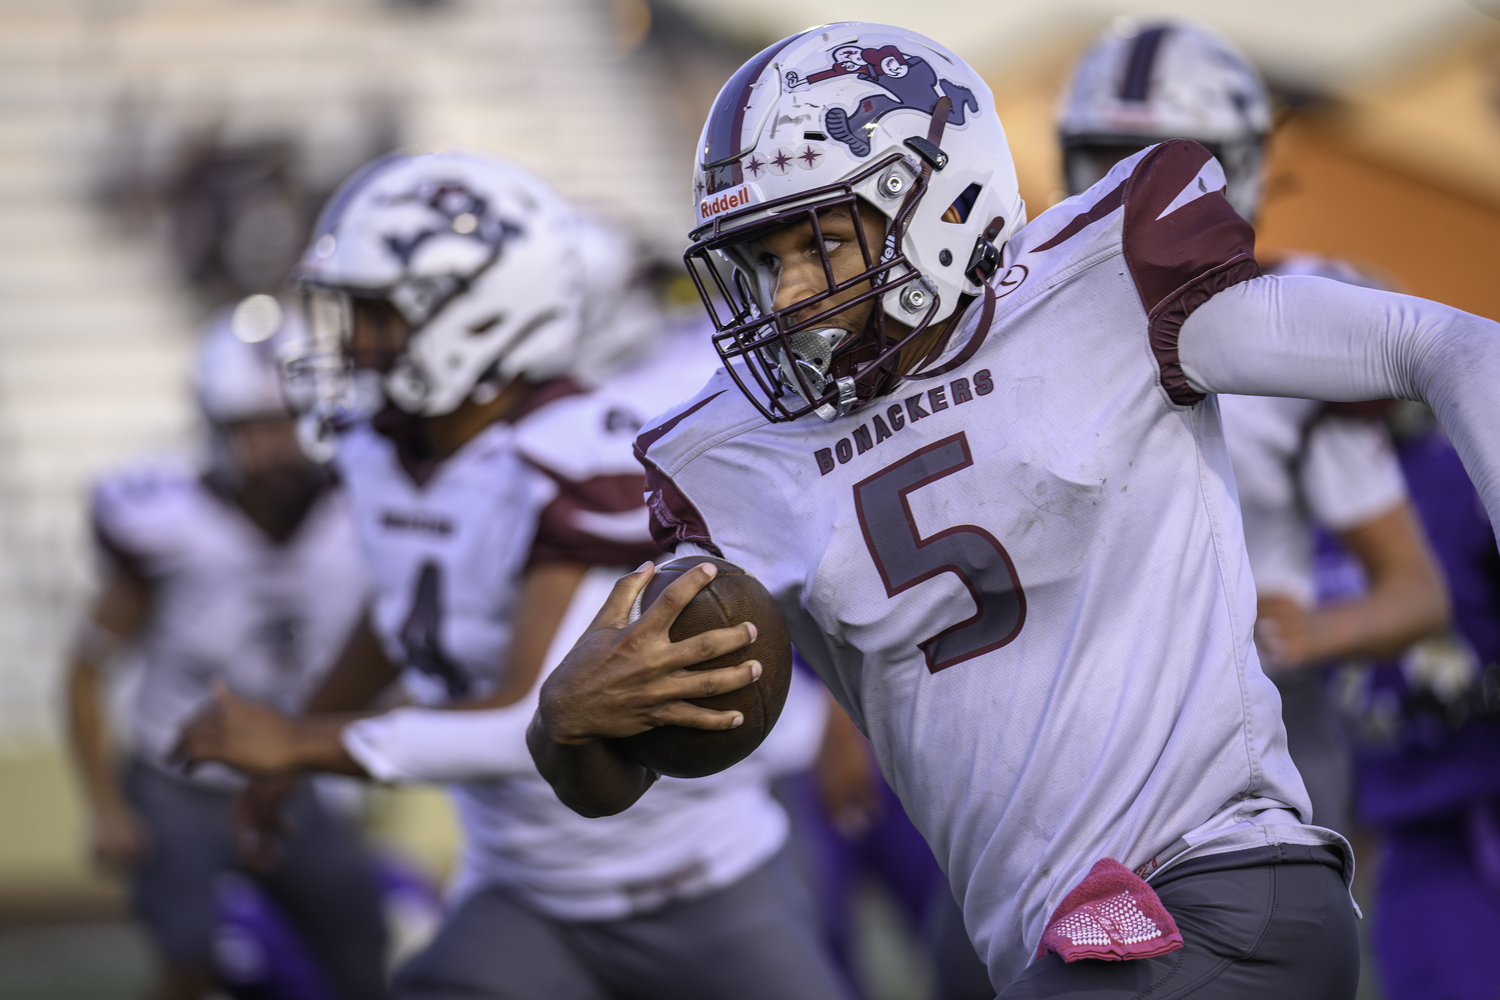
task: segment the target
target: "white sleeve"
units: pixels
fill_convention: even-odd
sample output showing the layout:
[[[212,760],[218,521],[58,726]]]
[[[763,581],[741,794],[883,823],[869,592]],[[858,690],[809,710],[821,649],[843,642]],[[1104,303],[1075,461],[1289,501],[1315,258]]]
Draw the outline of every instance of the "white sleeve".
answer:
[[[538,700],[534,691],[526,698],[505,708],[467,711],[435,708],[405,707],[345,726],[341,739],[346,750],[373,777],[381,781],[397,783],[458,781],[536,772],[525,742],[525,734]]]
[[[668,561],[693,556],[717,558],[705,548],[698,543],[689,541],[679,543],[673,550]]]
[[[1500,526],[1500,418],[1500,324],[1422,299],[1359,287],[1312,276],[1262,276],[1222,290],[1197,309],[1183,322],[1178,346],[1181,365],[1189,383],[1199,391],[1346,401],[1388,398],[1416,399],[1429,405],[1454,444],[1489,513],[1492,526]]]
[[[1394,509],[1406,499],[1406,491],[1402,472],[1384,427],[1372,420],[1343,416],[1327,416],[1317,422],[1310,432],[1302,472],[1303,493],[1314,516],[1330,529],[1341,532],[1365,523]]]
[[[450,782],[537,773],[524,737],[537,704],[541,682],[553,670],[587,628],[607,598],[621,570],[610,567],[595,567],[584,575],[552,639],[536,683],[520,701],[502,708],[471,710],[406,707],[346,725],[341,738],[346,751],[376,779],[392,782]]]

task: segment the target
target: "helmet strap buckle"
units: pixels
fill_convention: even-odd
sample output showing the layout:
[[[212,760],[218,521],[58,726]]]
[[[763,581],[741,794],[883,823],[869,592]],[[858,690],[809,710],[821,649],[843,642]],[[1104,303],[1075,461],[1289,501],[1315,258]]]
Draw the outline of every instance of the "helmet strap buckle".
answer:
[[[857,403],[857,390],[855,378],[851,376],[843,376],[834,381],[837,391],[837,399],[833,402],[819,406],[815,411],[818,416],[826,422],[832,422],[852,411]]]
[[[964,271],[965,276],[976,285],[985,285],[998,269],[1002,258],[1001,253],[992,242],[983,235],[977,237],[973,251]]]

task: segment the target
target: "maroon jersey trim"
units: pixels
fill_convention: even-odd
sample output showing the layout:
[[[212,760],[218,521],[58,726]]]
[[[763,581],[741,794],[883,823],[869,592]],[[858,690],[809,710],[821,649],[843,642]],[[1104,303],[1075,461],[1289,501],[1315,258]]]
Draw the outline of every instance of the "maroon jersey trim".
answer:
[[[652,462],[641,455],[641,460],[646,469],[647,504],[653,540],[663,549],[672,553],[680,543],[696,543],[718,558],[724,558],[723,554],[713,541],[702,515],[689,499],[676,487],[675,483]]]
[[[637,437],[634,446],[634,454],[645,470],[646,499],[652,535],[657,545],[669,552],[674,551],[677,545],[688,542],[700,545],[717,557],[723,558],[722,553],[713,542],[701,514],[672,481],[646,454],[649,448],[672,431],[683,421],[715,400],[727,390],[720,390]]]
[[[519,407],[505,418],[509,423],[518,423],[526,417],[551,403],[564,398],[584,393],[586,390],[568,377],[562,377],[537,384]]]
[[[1064,243],[1090,225],[1106,218],[1122,205],[1125,193],[1125,182],[1122,182],[1086,211],[1076,216],[1052,238],[1041,245],[1031,249],[1031,253],[1043,252]]]
[[[1203,146],[1187,140],[1170,140],[1146,152],[1124,185],[1123,247],[1125,259],[1148,317],[1149,342],[1158,365],[1162,386],[1173,403],[1189,407],[1205,397],[1190,386],[1182,370],[1177,346],[1182,325],[1197,308],[1218,292],[1262,273],[1254,257],[1254,230],[1231,206],[1221,190],[1204,194],[1162,217],[1158,217],[1194,179],[1211,156]]]
[[[728,390],[721,391],[705,398],[654,428],[644,432],[637,437],[633,447],[636,457],[644,463],[646,459],[646,453],[653,444],[668,434],[684,420],[713,401]]]
[[[598,565],[634,566],[646,560],[659,558],[663,551],[649,540],[625,541],[602,537],[579,527],[579,513],[623,513],[642,508],[645,483],[641,473],[602,475],[579,481],[572,481],[543,466],[531,463],[557,483],[558,494],[542,511],[527,565],[557,561],[580,562]]]

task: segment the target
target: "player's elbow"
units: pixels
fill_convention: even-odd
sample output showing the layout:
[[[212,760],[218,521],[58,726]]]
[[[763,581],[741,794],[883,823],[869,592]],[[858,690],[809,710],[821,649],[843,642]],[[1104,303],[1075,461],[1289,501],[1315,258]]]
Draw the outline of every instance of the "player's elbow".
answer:
[[[1412,362],[1407,386],[1417,391],[1402,394],[1443,411],[1448,400],[1467,395],[1461,387],[1466,383],[1492,387],[1500,377],[1500,324],[1450,307],[1434,307],[1411,323],[1411,343],[1407,353]]]

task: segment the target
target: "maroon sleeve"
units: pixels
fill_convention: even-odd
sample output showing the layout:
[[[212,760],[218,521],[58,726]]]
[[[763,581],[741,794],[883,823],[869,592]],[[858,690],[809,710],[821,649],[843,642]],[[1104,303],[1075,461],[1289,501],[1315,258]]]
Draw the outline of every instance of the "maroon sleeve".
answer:
[[[1123,249],[1126,261],[1149,320],[1149,341],[1160,370],[1162,386],[1175,404],[1193,405],[1204,397],[1188,384],[1178,357],[1178,340],[1184,320],[1215,293],[1261,274],[1254,256],[1254,228],[1236,213],[1221,191],[1206,191],[1163,217],[1162,213],[1190,186],[1211,154],[1195,141],[1169,140],[1150,150],[1138,163],[1124,187]]]
[[[680,544],[690,542],[698,545],[721,559],[722,553],[715,544],[699,511],[677,487],[675,483],[644,455],[638,447],[637,454],[646,469],[647,503],[652,535],[657,545],[671,553]]]
[[[587,529],[583,515],[590,513],[617,514],[641,510],[645,488],[644,476],[638,474],[602,475],[581,481],[570,481],[544,469],[558,485],[558,495],[543,509],[527,564],[560,561],[633,567],[648,559],[656,560],[663,554],[657,545],[644,539],[624,540],[603,536]]]
[[[648,509],[653,539],[666,551],[674,551],[679,544],[691,542],[722,558],[722,553],[714,543],[700,512],[675,484],[648,456],[649,448],[698,411],[702,409],[724,392],[722,390],[706,397],[660,424],[643,432],[635,441],[634,454],[645,470]]]

